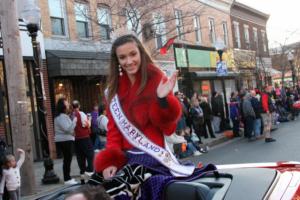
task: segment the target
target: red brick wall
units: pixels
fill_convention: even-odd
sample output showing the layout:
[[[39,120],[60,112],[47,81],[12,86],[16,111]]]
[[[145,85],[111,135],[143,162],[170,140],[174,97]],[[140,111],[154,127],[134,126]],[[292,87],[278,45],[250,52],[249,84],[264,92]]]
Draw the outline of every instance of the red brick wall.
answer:
[[[46,62],[44,59],[42,69],[44,85],[45,92],[46,98],[44,101],[44,106],[46,110],[47,114],[46,115],[46,124],[48,136],[48,140],[50,157],[53,159],[56,158],[56,148],[54,140],[54,128],[53,117],[51,108],[50,91],[49,86],[49,82],[47,70]]]
[[[235,21],[239,23],[239,27],[241,44],[241,49],[257,51],[256,52],[260,54],[256,56],[260,56],[267,57],[269,56],[268,48],[267,35],[266,27],[259,25],[233,16],[231,17],[232,23],[232,37],[233,41],[235,41],[234,23],[233,22]],[[245,41],[244,26],[244,25],[248,25],[249,26],[249,30],[250,48],[247,48]],[[261,30],[265,31],[266,35],[265,34],[266,38],[267,51],[265,52],[264,53],[263,46]],[[258,40],[258,50],[256,49],[256,45],[254,41],[253,27],[257,28]],[[237,45],[235,42],[233,44],[235,49],[236,47],[237,49]]]
[[[3,124],[1,124],[0,127],[0,138],[5,138],[6,137],[5,133],[5,129]]]

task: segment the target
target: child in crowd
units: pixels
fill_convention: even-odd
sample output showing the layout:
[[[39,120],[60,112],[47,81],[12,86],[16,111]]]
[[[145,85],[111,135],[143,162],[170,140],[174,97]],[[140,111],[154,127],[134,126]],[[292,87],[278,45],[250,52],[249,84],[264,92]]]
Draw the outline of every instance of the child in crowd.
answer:
[[[196,155],[194,156],[201,155],[201,153],[205,153],[207,152],[207,148],[206,147],[202,147],[201,144],[202,144],[199,140],[199,138],[195,135],[197,134],[192,135],[194,134],[192,133],[190,128],[188,127],[187,126],[184,130],[184,137],[187,142],[188,146],[188,148],[193,150],[193,154]]]
[[[191,128],[187,127],[185,129],[179,132],[178,131],[175,133],[181,137],[183,137],[185,142],[178,145],[180,146],[179,150],[175,150],[178,149],[177,145],[174,145],[174,151],[175,153],[178,152],[177,155],[178,153],[179,158],[184,158],[188,157],[192,155],[197,156],[202,154],[197,150],[197,149],[195,145],[191,142],[190,137],[190,129]]]
[[[6,186],[11,200],[19,200],[20,198],[20,188],[21,184],[20,169],[25,159],[25,154],[24,150],[20,149],[17,149],[18,154],[19,152],[20,157],[18,161],[16,163],[16,160],[14,156],[10,154],[6,155],[4,165],[3,173],[0,186],[0,191],[1,199],[4,189],[5,184]]]

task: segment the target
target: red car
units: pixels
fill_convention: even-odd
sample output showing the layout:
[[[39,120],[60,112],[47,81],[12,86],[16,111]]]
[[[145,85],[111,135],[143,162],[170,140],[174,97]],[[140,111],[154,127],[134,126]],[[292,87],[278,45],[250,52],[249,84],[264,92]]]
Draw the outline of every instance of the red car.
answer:
[[[267,174],[263,174],[260,177],[258,173],[255,178],[257,183],[265,180],[266,176],[268,176],[267,173],[273,172],[275,171],[275,175],[273,178],[272,183],[269,187],[268,191],[264,193],[263,199],[277,200],[300,200],[300,162],[279,162],[275,163],[265,163],[243,164],[225,165],[221,165],[217,166],[219,170],[235,170],[233,171],[240,170],[245,170],[249,169],[254,171],[254,173],[257,173],[261,170],[269,170],[265,172]]]
[[[209,172],[205,174],[200,178],[192,182],[173,182],[165,187],[163,199],[168,200],[224,200],[283,200],[300,200],[300,162],[279,162],[277,163],[264,163],[220,165],[216,166],[218,170]],[[66,193],[76,189],[81,185],[74,185],[62,189],[52,194],[37,199],[40,200],[63,200]]]

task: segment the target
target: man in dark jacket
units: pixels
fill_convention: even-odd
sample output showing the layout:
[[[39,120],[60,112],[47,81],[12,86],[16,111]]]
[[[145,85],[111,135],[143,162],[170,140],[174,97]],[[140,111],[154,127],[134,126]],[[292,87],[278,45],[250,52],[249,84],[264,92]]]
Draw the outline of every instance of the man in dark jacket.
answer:
[[[250,91],[251,96],[250,100],[255,113],[254,128],[254,134],[257,139],[260,138],[261,134],[261,119],[262,107],[260,102],[256,96],[256,92],[253,90]]]
[[[210,106],[208,102],[207,103],[207,98],[203,96],[199,99],[201,100],[200,107],[202,108],[204,115],[204,137],[207,138],[208,138],[208,135],[206,127],[208,128],[209,134],[211,138],[216,138],[216,136],[215,136],[213,131],[211,122],[212,116],[212,111]]]
[[[245,138],[246,136],[249,140],[253,140],[254,139],[253,134],[253,130],[255,117],[255,113],[250,101],[250,94],[248,93],[243,93],[242,95],[241,93],[242,101],[241,103],[242,113],[245,125]]]
[[[211,98],[211,103],[212,107],[213,115],[220,118],[221,120],[219,131],[219,132],[223,132],[225,129],[225,116],[224,107],[223,98],[221,94],[217,92],[213,92],[212,99]]]
[[[230,117],[232,121],[233,127],[233,131],[234,137],[240,137],[239,131],[240,125],[240,116],[239,103],[237,98],[238,94],[237,92],[232,92],[231,95],[230,102],[229,107],[230,105]]]

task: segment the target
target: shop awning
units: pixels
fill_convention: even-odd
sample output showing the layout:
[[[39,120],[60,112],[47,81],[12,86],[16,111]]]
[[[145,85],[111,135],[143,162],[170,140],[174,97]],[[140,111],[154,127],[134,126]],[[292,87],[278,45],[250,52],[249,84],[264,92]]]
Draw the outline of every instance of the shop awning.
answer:
[[[196,78],[207,78],[209,79],[221,77],[222,76],[218,76],[218,74],[216,72],[212,71],[200,71],[196,72],[190,72],[192,73],[192,77],[193,76]],[[240,75],[239,74],[238,72],[227,72],[229,73],[225,76],[223,77],[226,78],[233,78]]]
[[[72,76],[87,76],[104,75],[108,75],[108,69],[110,54],[106,52],[89,52],[73,51],[51,50],[46,50],[46,56],[48,69],[48,73],[49,77]]]

